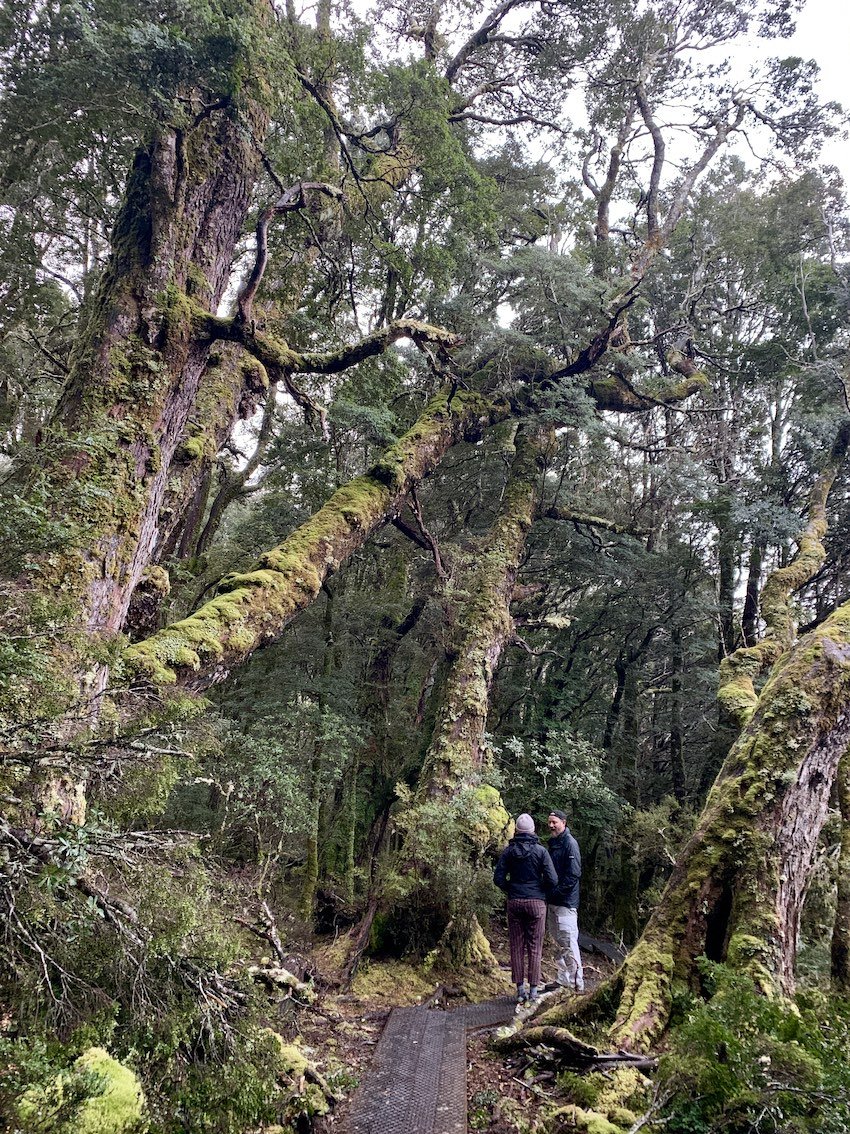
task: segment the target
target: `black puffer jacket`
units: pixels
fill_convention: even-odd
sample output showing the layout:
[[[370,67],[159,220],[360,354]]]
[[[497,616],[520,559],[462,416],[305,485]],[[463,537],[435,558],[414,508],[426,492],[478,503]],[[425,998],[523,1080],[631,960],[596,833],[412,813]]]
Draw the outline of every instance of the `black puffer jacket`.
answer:
[[[545,900],[549,890],[557,885],[558,877],[550,855],[536,835],[520,833],[514,836],[499,858],[494,874],[494,883],[512,899],[519,898]]]
[[[581,859],[579,847],[567,827],[560,835],[549,838],[548,849],[558,876],[558,885],[551,889],[547,897],[548,904],[578,909],[579,900],[579,882],[581,875]]]

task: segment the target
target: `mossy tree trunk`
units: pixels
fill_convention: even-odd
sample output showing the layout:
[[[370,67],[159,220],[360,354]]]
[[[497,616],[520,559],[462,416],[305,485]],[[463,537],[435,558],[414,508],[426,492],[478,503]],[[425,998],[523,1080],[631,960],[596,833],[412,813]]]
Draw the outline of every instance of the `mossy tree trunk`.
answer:
[[[845,998],[850,998],[850,759],[846,756],[840,761],[836,786],[842,825],[839,857],[837,867],[837,884],[836,905],[831,946],[831,980],[834,991]]]
[[[617,978],[622,992],[614,1032],[617,1041],[630,1048],[648,1048],[666,1028],[674,980],[698,987],[697,958],[702,954],[748,972],[764,993],[793,992],[797,937],[801,910],[838,763],[850,739],[850,603],[801,640],[775,668],[764,689],[752,719],[731,750],[711,792],[696,831],[680,855],[668,885],[641,938]]]
[[[192,416],[200,401],[208,402],[203,428],[224,435],[231,425],[241,377],[237,373],[226,389],[208,389],[218,378],[208,363],[211,343],[194,331],[195,310],[215,311],[224,293],[260,166],[260,148],[267,124],[265,78],[259,63],[234,34],[229,65],[234,75],[251,75],[237,98],[219,90],[185,90],[185,108],[153,131],[149,141],[138,149],[113,234],[111,257],[84,314],[68,377],[42,450],[46,455],[39,474],[71,536],[61,555],[41,567],[40,577],[48,587],[74,597],[82,624],[90,634],[112,634],[122,627],[134,587],[153,557],[160,532],[161,516],[175,460],[196,458],[191,435]],[[263,35],[272,14],[263,0],[243,0],[240,15]]]
[[[429,920],[429,938],[439,942],[440,957],[453,964],[493,962],[474,914],[473,881],[483,849],[503,843],[507,839],[509,819],[495,789],[480,785],[489,760],[486,732],[490,693],[500,658],[515,629],[509,608],[537,504],[544,453],[550,442],[549,431],[510,431],[508,441],[515,454],[495,524],[452,581],[452,594],[455,604],[456,630],[432,736],[412,806],[401,821],[407,833],[405,853],[421,872],[426,892],[419,897],[419,916]]]
[[[847,447],[848,425],[844,423],[811,497],[808,522],[800,536],[798,556],[768,579],[765,618],[769,632],[761,646],[739,651],[723,664],[756,654],[759,670],[767,654],[774,659],[763,688],[757,695],[747,672],[745,724],[723,764],[694,833],[681,852],[668,884],[638,943],[617,975],[591,999],[616,998],[616,1015],[611,1029],[613,1042],[630,1050],[648,1050],[667,1029],[675,984],[699,990],[701,955],[747,973],[765,995],[789,995],[794,991],[796,951],[801,912],[839,764],[850,741],[850,603],[844,604],[820,625],[795,641],[790,606],[793,587],[801,586],[822,561],[826,498]],[[560,1023],[571,1013],[559,1005],[543,1016],[543,1022]]]
[[[702,954],[746,970],[765,993],[793,991],[799,921],[819,837],[839,763],[850,737],[850,603],[838,609],[826,622],[796,642],[790,597],[823,563],[827,497],[847,451],[850,427],[846,421],[840,428],[824,468],[811,493],[807,523],[793,561],[770,576],[762,592],[762,611],[767,627],[764,641],[731,654],[721,666],[720,702],[744,728],[724,762],[700,820],[637,947],[624,966],[620,1007],[614,1029],[619,1041],[643,1047],[665,1028],[673,980],[698,983],[695,961]],[[772,665],[760,695],[755,692],[753,678]]]
[[[488,755],[485,738],[490,692],[501,655],[516,628],[509,610],[538,496],[543,458],[550,434],[519,429],[511,441],[514,457],[498,516],[482,547],[476,547],[462,578],[456,581],[458,632],[423,772],[421,792],[428,798],[452,792],[472,774],[478,774],[486,766]]]

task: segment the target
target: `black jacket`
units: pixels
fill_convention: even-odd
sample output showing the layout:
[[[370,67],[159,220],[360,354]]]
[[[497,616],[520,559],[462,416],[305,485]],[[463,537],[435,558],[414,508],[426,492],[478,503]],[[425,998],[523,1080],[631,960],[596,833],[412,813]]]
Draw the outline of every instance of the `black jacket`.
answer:
[[[561,834],[550,838],[548,845],[549,852],[558,876],[558,884],[549,893],[547,898],[548,904],[577,908],[579,903],[579,880],[581,876],[581,859],[579,847],[568,827]]]
[[[535,834],[516,834],[497,862],[494,874],[494,883],[512,899],[519,898],[545,900],[549,890],[557,884],[558,878],[549,853]]]

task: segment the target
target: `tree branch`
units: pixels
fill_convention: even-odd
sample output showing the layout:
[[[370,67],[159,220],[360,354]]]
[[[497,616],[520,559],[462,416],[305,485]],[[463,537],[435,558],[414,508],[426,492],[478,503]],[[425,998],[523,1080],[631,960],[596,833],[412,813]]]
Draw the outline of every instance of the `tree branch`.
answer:
[[[798,538],[798,550],[793,560],[785,567],[775,570],[766,581],[760,595],[761,615],[766,625],[763,641],[753,646],[739,648],[721,662],[718,699],[724,712],[742,729],[747,725],[759,702],[753,682],[793,646],[796,630],[790,603],[791,595],[807,583],[819,570],[826,556],[823,540],[827,530],[826,504],[829,493],[846,455],[850,441],[850,421],[845,421],[840,428],[832,447],[828,460],[812,489],[809,501],[807,524]]]
[[[581,525],[594,527],[613,532],[615,534],[637,534],[632,529],[608,519],[562,507],[553,505],[543,513],[546,518],[574,523],[577,527]]]
[[[325,182],[303,182],[299,181],[285,191],[278,200],[261,211],[258,218],[256,229],[256,255],[254,265],[237,298],[238,319],[246,324],[250,321],[252,305],[266,268],[268,256],[268,230],[270,222],[274,217],[303,208],[307,203],[305,195],[309,192],[318,192],[339,200],[342,196],[342,190]]]
[[[505,16],[514,8],[522,5],[527,0],[504,0],[504,2],[493,9],[478,28],[467,40],[453,58],[444,72],[444,76],[451,84],[465,64],[477,49],[487,44]]]

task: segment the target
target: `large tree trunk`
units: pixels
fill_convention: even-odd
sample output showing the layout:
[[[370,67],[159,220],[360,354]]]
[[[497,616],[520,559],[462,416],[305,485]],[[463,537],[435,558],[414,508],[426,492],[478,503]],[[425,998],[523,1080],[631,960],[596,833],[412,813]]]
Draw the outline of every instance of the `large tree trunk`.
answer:
[[[845,756],[839,766],[837,781],[837,792],[841,821],[840,851],[837,867],[837,882],[836,905],[831,946],[831,980],[834,991],[843,997],[850,997],[850,760]]]
[[[630,1048],[648,1048],[666,1027],[673,979],[698,985],[696,958],[703,954],[749,972],[764,992],[792,993],[799,920],[818,840],[826,815],[836,769],[850,739],[850,603],[801,640],[776,667],[760,697],[757,711],[727,757],[693,837],[683,850],[661,900],[621,974],[622,995],[614,1030],[617,1041]]]
[[[48,436],[42,473],[73,539],[55,563],[43,566],[43,580],[78,601],[81,620],[89,632],[113,634],[122,627],[133,589],[153,556],[169,479],[196,404],[206,393],[207,409],[225,432],[232,419],[236,393],[230,389],[204,390],[215,371],[207,368],[210,343],[193,332],[196,309],[215,312],[229,280],[236,242],[242,232],[260,162],[258,147],[266,128],[266,113],[258,94],[264,77],[235,49],[232,68],[254,72],[251,84],[243,84],[239,105],[208,90],[186,92],[193,107],[184,126],[163,125],[137,153],[114,232],[111,258],[83,320],[69,375]],[[266,5],[245,4],[256,19],[268,19]]]
[[[458,783],[483,769],[488,759],[485,737],[490,691],[504,647],[515,632],[510,605],[535,510],[543,452],[548,436],[519,431],[515,439],[515,455],[498,516],[483,548],[477,548],[458,589],[465,598],[458,612],[459,631],[422,777],[422,791],[428,797],[454,791]]]
[[[509,608],[537,502],[542,458],[548,434],[520,432],[510,440],[516,451],[497,517],[483,544],[475,547],[468,561],[454,579],[453,593],[461,596],[457,610],[457,627],[431,741],[411,809],[399,821],[407,833],[405,853],[423,874],[428,890],[418,895],[417,917],[427,924],[430,938],[439,942],[438,958],[447,964],[492,964],[492,955],[475,918],[472,882],[484,850],[506,841],[509,818],[495,789],[480,784],[488,762],[486,730],[491,688],[504,647],[515,631]],[[446,816],[454,816],[447,829]]]
[[[668,884],[637,945],[612,982],[617,1005],[611,1038],[628,1050],[647,1050],[668,1028],[674,980],[698,990],[701,982],[697,960],[702,955],[747,973],[764,994],[792,994],[800,917],[839,762],[850,743],[850,602],[795,643],[791,607],[792,592],[807,581],[823,560],[827,496],[847,451],[850,422],[840,428],[827,463],[812,490],[807,523],[798,540],[798,553],[790,564],[772,573],[761,596],[767,632],[759,646],[738,650],[721,665],[721,692],[737,680],[744,685],[738,721],[744,726],[721,769],[693,835],[680,854]],[[752,679],[767,665],[773,666],[758,696]],[[543,1019],[559,1023],[569,1012],[558,1006]],[[608,997],[613,989],[606,986],[597,996]]]

